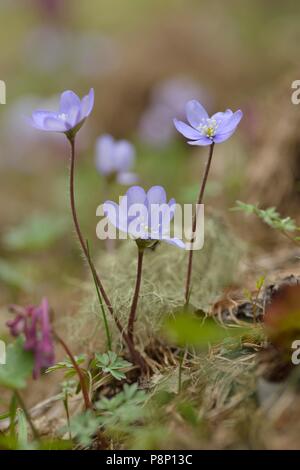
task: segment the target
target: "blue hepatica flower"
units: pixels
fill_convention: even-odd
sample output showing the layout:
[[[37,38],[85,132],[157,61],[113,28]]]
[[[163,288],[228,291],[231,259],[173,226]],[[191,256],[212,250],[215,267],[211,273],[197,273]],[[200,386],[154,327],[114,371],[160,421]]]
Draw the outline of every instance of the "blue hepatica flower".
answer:
[[[61,132],[70,135],[75,134],[80,128],[93,109],[94,103],[94,91],[92,88],[88,95],[84,96],[82,100],[72,91],[66,91],[61,94],[60,103],[58,112],[54,112],[46,110],[37,110],[33,112],[31,120],[34,127],[40,130],[51,132]]]
[[[137,175],[131,171],[135,161],[135,150],[133,145],[129,142],[125,140],[115,140],[111,135],[104,135],[99,137],[96,144],[96,169],[109,180],[116,179],[120,184],[129,185],[134,184],[138,179]]]
[[[226,141],[235,131],[243,115],[242,111],[240,110],[233,112],[229,109],[224,112],[216,112],[213,116],[209,117],[207,112],[203,106],[196,100],[191,100],[186,105],[186,113],[187,119],[190,125],[176,119],[173,121],[177,130],[189,140],[188,143],[191,145],[203,146],[210,145],[214,143],[220,143]]]
[[[106,201],[103,206],[105,215],[112,224],[121,231],[126,233],[138,243],[147,247],[151,247],[160,240],[181,248],[185,248],[184,242],[177,238],[170,238],[170,223],[173,218],[176,207],[176,201],[172,198],[167,204],[167,197],[164,188],[160,186],[153,186],[146,192],[141,186],[134,186],[129,188],[119,205],[112,201]],[[159,207],[159,215],[157,210]]]

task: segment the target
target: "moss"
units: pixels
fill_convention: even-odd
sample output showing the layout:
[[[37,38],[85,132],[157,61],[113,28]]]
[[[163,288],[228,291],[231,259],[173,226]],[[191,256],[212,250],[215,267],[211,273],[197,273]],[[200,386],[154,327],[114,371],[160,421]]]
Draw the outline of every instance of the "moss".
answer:
[[[164,243],[157,246],[155,250],[147,250],[144,259],[143,279],[137,313],[136,332],[140,340],[144,344],[150,340],[151,336],[157,335],[166,316],[182,306],[184,302],[184,287],[187,265],[187,252]],[[197,308],[207,310],[212,302],[224,287],[234,282],[238,273],[238,262],[243,249],[241,243],[235,239],[225,226],[219,220],[207,219],[205,229],[205,241],[203,249],[195,252],[192,285],[191,303]],[[116,312],[124,325],[126,325],[135,283],[137,255],[136,244],[129,240],[121,242],[114,254],[104,254],[96,261],[96,265]],[[81,307],[75,315],[68,319],[69,331],[74,340],[82,346],[95,346],[94,336],[98,338],[101,342],[105,341],[105,334],[101,322],[101,313],[93,282],[89,280],[84,287],[85,291]],[[119,338],[114,326],[109,317],[114,339]]]

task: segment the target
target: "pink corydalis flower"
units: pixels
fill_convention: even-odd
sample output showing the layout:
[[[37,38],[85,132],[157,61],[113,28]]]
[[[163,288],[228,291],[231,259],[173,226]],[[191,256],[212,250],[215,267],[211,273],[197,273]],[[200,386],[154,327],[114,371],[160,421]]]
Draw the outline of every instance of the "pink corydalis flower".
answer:
[[[31,351],[34,355],[35,363],[33,373],[34,380],[35,379],[39,378],[42,370],[51,366],[54,362],[54,347],[50,322],[49,317],[49,306],[48,301],[45,297],[39,306],[34,306],[22,307],[16,306],[12,306],[11,311],[16,314],[15,318],[7,322],[11,335],[15,337],[22,335],[25,337],[24,350]]]

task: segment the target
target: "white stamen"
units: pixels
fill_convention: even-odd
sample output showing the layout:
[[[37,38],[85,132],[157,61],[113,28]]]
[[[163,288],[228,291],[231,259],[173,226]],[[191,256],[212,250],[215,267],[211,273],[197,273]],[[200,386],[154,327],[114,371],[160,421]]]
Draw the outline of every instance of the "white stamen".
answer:
[[[202,118],[200,124],[197,129],[199,130],[202,135],[207,137],[211,139],[212,140],[216,133],[219,123],[216,119],[212,118]]]
[[[64,113],[62,113],[58,115],[58,117],[60,120],[67,121],[68,117],[68,115]]]

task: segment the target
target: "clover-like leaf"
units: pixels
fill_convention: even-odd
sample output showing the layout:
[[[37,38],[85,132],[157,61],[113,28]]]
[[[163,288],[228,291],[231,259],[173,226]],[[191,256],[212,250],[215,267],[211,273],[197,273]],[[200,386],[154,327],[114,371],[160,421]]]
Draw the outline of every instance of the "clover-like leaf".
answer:
[[[88,410],[84,413],[76,416],[71,419],[70,428],[72,434],[81,445],[85,447],[89,446],[91,444],[93,436],[99,428],[100,422],[99,418],[95,416],[91,410]]]
[[[96,367],[100,368],[104,373],[108,373],[112,375],[116,380],[121,380],[126,378],[125,372],[132,364],[120,357],[118,357],[116,353],[111,351],[106,352],[108,353],[100,354],[96,353],[95,358],[95,363]]]
[[[147,397],[146,393],[142,390],[139,390],[137,384],[130,384],[132,385],[125,384],[123,390],[110,399],[103,397],[96,404],[96,409],[101,412],[99,418],[101,423],[107,426],[124,425],[128,425],[134,422],[140,418],[142,414],[142,406]]]

